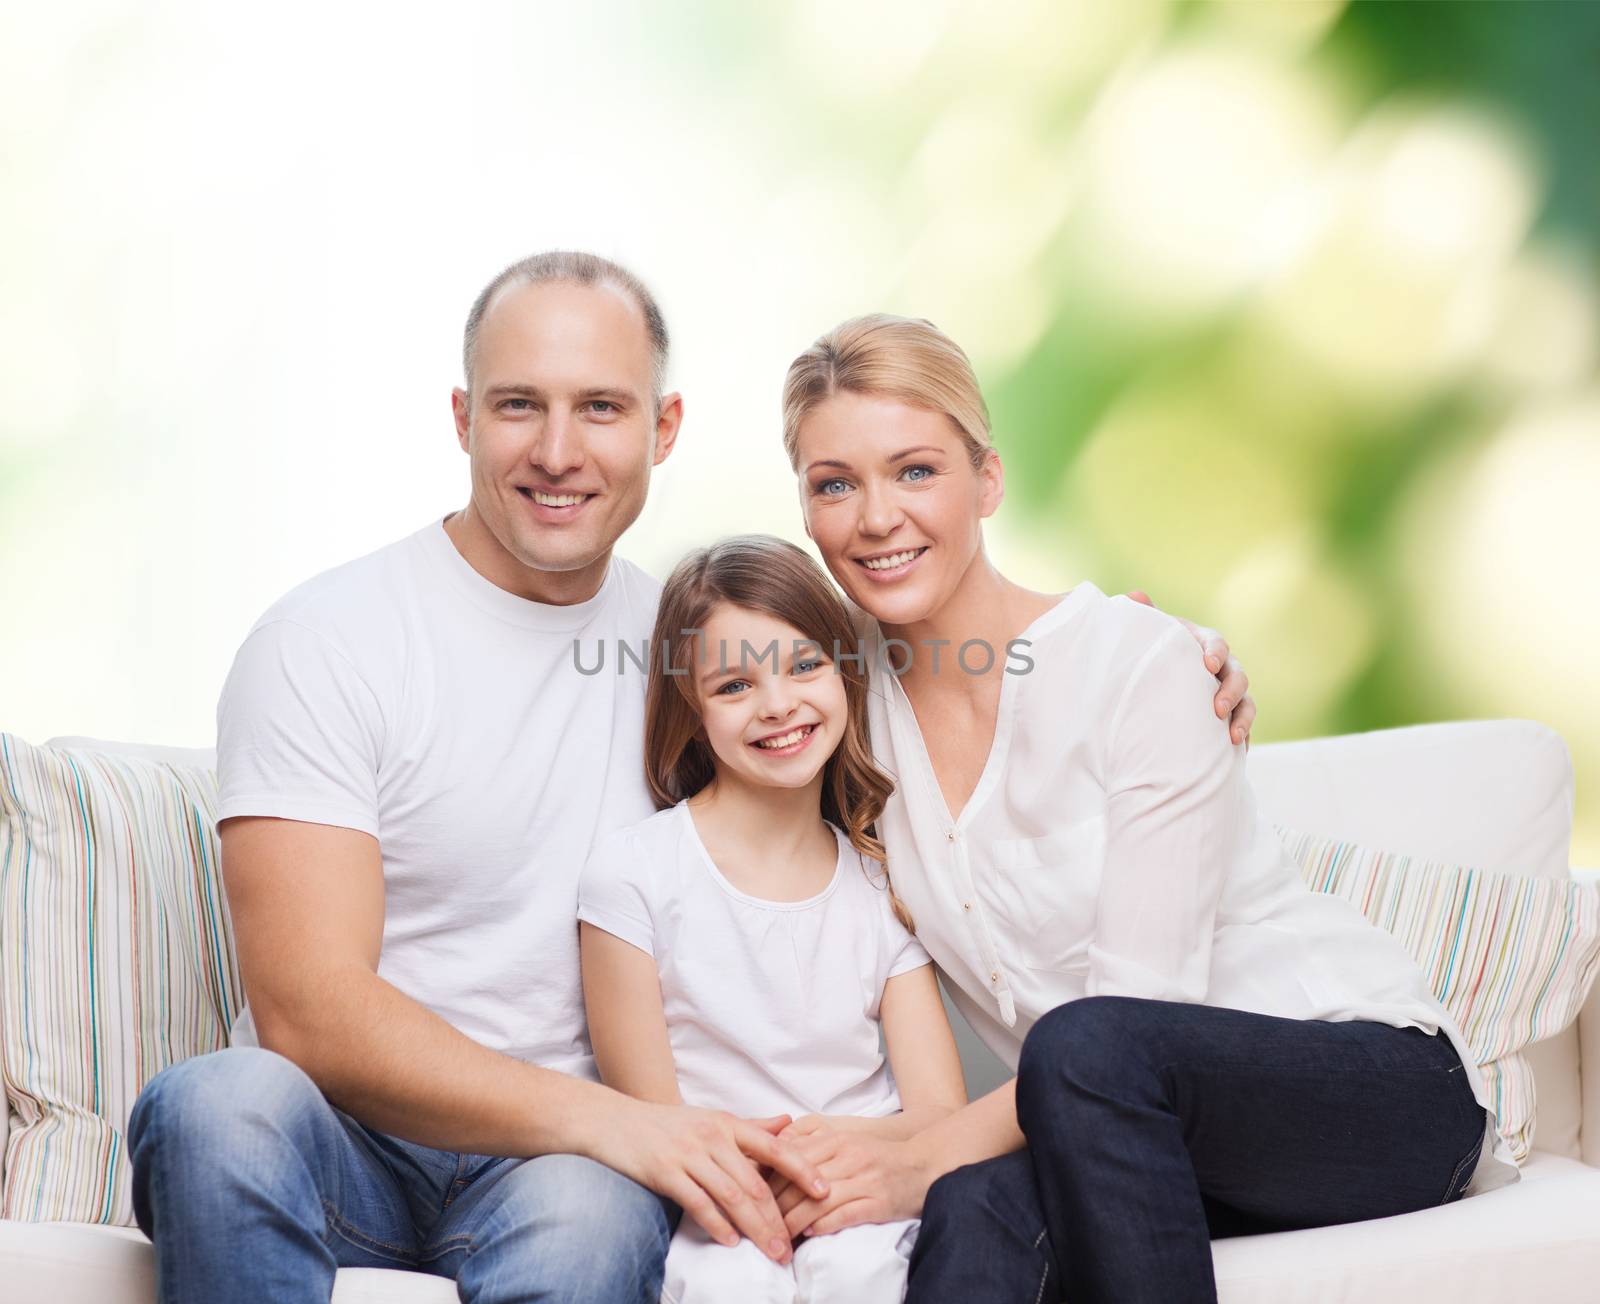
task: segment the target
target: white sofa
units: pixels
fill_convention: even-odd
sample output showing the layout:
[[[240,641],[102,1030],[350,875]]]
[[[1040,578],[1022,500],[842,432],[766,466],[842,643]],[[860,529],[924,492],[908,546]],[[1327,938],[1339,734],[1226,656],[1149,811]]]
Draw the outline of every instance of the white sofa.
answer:
[[[1576,1025],[1534,1047],[1539,1109],[1534,1152],[1518,1184],[1445,1207],[1380,1221],[1218,1242],[1215,1257],[1221,1304],[1509,1304],[1592,1304],[1600,1299],[1600,996],[1591,996]],[[1256,747],[1249,766],[1264,809],[1276,822],[1300,831],[1343,837],[1369,846],[1502,872],[1555,877],[1600,875],[1568,868],[1574,778],[1565,746],[1552,730],[1523,721],[1433,726]],[[0,1222],[0,1304],[150,1304],[154,1299],[153,1251],[137,1230],[81,1224]],[[455,1298],[453,1282],[417,1274],[352,1268],[339,1272],[334,1304],[438,1304]],[[998,1067],[962,1027],[963,1051],[974,1092],[995,1082]]]

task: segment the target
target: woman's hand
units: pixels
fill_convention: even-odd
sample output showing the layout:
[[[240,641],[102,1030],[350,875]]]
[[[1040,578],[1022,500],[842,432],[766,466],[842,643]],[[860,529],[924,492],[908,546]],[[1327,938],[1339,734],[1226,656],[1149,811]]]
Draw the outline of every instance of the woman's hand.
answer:
[[[862,1223],[880,1223],[919,1217],[932,1178],[914,1140],[894,1140],[858,1131],[840,1131],[816,1116],[807,1116],[790,1125],[779,1135],[830,1184],[827,1196],[812,1196],[787,1181],[774,1180],[775,1193],[789,1236],[826,1234]]]
[[[1214,700],[1216,713],[1219,718],[1229,718],[1231,739],[1236,744],[1247,743],[1256,713],[1255,701],[1248,694],[1249,679],[1242,666],[1230,653],[1227,641],[1216,631],[1196,624],[1182,617],[1174,617],[1182,624],[1201,647],[1207,668],[1221,683]],[[1149,607],[1155,605],[1145,592],[1134,590],[1126,596]]]

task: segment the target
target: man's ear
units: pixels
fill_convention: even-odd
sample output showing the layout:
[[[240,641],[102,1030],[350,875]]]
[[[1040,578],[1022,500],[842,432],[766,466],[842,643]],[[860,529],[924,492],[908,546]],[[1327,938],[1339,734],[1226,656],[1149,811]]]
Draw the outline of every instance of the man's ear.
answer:
[[[458,441],[463,451],[469,451],[471,414],[470,409],[470,397],[466,391],[460,388],[454,388],[451,397],[453,418],[458,437]]]
[[[991,448],[986,451],[984,462],[977,472],[980,482],[980,517],[987,518],[997,510],[1004,498],[1004,474],[998,450]]]
[[[660,465],[673,450],[683,417],[683,403],[681,394],[674,392],[663,398],[656,422],[655,435],[655,448],[652,465]]]

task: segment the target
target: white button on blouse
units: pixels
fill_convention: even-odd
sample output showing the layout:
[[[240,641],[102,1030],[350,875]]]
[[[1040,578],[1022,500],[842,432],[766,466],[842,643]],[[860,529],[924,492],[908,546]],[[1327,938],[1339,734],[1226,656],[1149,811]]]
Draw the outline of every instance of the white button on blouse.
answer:
[[[993,742],[976,787],[956,819],[948,811],[910,703],[891,669],[877,624],[864,616],[861,625],[872,678],[869,711],[875,758],[897,783],[880,821],[892,882],[916,921],[917,935],[952,985],[952,997],[982,1039],[1013,1069],[1028,1028],[1054,1006],[1088,995],[1123,995],[1206,1004],[1298,1019],[1360,1019],[1445,1033],[1461,1055],[1480,1103],[1488,1103],[1472,1057],[1404,947],[1342,900],[1309,891],[1270,825],[1258,813],[1244,771],[1244,756],[1211,706],[1216,686],[1188,632],[1168,616],[1084,583],[1024,630],[1031,669],[1003,677]],[[1486,1189],[1515,1175],[1490,1128],[1472,1189]],[[940,673],[964,673],[944,658]]]

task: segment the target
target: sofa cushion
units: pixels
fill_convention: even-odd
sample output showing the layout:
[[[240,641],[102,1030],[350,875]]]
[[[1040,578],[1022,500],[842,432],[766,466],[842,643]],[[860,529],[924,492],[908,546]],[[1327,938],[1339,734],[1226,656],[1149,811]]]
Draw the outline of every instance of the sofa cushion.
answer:
[[[1575,1019],[1600,967],[1600,892],[1572,882],[1491,873],[1375,851],[1335,839],[1284,832],[1286,846],[1312,889],[1344,898],[1406,946],[1482,1068],[1485,1087],[1500,1130],[1519,1164],[1528,1157],[1534,1128],[1535,1092],[1531,1067],[1519,1053],[1526,1045],[1564,1029]]]
[[[0,1299],[9,1304],[156,1304],[154,1251],[137,1229],[75,1223],[24,1223],[0,1221]],[[331,1304],[453,1304],[459,1298],[452,1280],[420,1273],[364,1268],[344,1268],[337,1273]]]
[[[1522,1170],[1522,1181],[1445,1206],[1398,1217],[1332,1227],[1218,1241],[1213,1246],[1220,1304],[1420,1304],[1424,1301],[1447,1301],[1451,1304],[1509,1304],[1514,1301],[1537,1301],[1541,1304],[1593,1304],[1600,1271],[1600,1172],[1572,1159],[1536,1152]]]
[[[14,1219],[132,1223],[123,1127],[142,1085],[168,1064],[222,1047],[239,1000],[236,966],[217,866],[214,772],[172,756],[119,755],[98,746],[36,747],[0,733],[0,1001],[0,1076],[13,1111],[0,1213]]]
[[[1532,1299],[1544,1304],[1592,1304],[1600,1268],[1600,1172],[1574,1160],[1537,1153],[1525,1168],[1520,1183],[1443,1207],[1398,1217],[1337,1227],[1218,1241],[1213,1246],[1220,1304],[1418,1304],[1422,1301],[1448,1301],[1452,1304],[1501,1304]],[[154,1304],[154,1254],[137,1230],[96,1226],[0,1224],[0,1278],[18,1304]],[[340,1269],[331,1304],[444,1304],[457,1298],[452,1282],[419,1274],[370,1269]]]
[[[1248,772],[1263,812],[1277,824],[1448,864],[1469,865],[1492,872],[1562,879],[1568,877],[1574,782],[1567,746],[1554,730],[1532,721],[1500,720],[1434,724],[1252,747]],[[1529,1048],[1539,1103],[1535,1147],[1577,1157],[1581,1105],[1578,1030],[1573,1026]],[[1600,1159],[1600,1141],[1592,1149]]]

